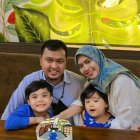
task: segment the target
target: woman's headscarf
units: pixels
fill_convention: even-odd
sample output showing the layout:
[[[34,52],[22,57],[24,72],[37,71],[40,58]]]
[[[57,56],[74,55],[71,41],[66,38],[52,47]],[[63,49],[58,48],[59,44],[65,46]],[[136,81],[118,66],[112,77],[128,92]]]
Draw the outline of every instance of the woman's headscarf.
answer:
[[[136,84],[140,89],[140,79],[138,78],[134,75],[130,71],[119,64],[105,57],[103,53],[98,49],[94,46],[90,45],[85,45],[77,50],[75,57],[75,62],[78,67],[77,60],[78,55],[83,55],[89,58],[95,62],[99,67],[99,73],[96,78],[97,79],[91,80],[90,79],[90,83],[96,86],[97,86],[103,90],[103,92],[108,93],[109,91],[109,86],[112,81],[120,74],[122,73],[128,75]]]

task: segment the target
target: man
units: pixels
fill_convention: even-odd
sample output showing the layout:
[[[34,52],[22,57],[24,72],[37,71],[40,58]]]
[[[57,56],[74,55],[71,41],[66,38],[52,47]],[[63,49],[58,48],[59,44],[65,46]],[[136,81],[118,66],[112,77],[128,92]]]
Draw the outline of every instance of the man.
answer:
[[[25,90],[26,88],[32,81],[37,80],[43,79],[47,82],[51,84],[53,88],[53,102],[52,106],[54,114],[54,115],[58,115],[61,112],[66,109],[71,105],[73,101],[77,99],[82,91],[83,87],[84,87],[85,79],[81,76],[77,74],[67,70],[65,70],[66,66],[67,56],[67,48],[64,42],[63,42],[59,40],[47,40],[43,45],[41,49],[40,62],[40,64],[42,68],[42,70],[37,71],[30,74],[24,77],[17,88],[12,95],[10,100],[1,118],[2,120],[6,120],[9,115],[13,112],[22,104],[26,102],[25,99]],[[68,118],[74,115],[75,113],[79,113],[79,107],[77,112],[76,107],[74,107],[74,111],[72,107],[73,112],[68,112],[68,115],[64,118]]]

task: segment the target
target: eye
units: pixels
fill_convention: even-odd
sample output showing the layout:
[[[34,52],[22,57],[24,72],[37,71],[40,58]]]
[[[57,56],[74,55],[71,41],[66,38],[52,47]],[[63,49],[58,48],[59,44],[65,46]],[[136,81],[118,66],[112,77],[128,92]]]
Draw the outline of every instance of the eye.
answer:
[[[44,92],[42,95],[42,97],[47,97],[51,94],[48,92]]]
[[[51,63],[53,60],[49,58],[48,59],[47,57],[46,62]]]
[[[98,99],[94,99],[94,102],[98,102],[99,100]]]
[[[31,98],[36,99],[37,97],[36,96],[32,96]]]
[[[56,63],[60,64],[64,63],[64,60],[62,59],[60,59],[56,61],[58,62]]]
[[[101,97],[93,99],[94,102],[99,102],[100,98]]]
[[[81,64],[78,65],[79,69],[80,69],[84,66]]]
[[[85,62],[85,64],[89,64],[91,61],[91,59],[87,59]]]
[[[49,95],[45,94],[44,93],[43,97],[47,97]]]

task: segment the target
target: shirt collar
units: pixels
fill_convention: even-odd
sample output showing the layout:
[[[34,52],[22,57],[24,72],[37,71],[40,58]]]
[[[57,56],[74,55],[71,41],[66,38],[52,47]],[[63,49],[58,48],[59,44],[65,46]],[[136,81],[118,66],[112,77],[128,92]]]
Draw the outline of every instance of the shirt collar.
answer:
[[[71,83],[70,73],[69,75],[68,70],[64,70],[64,77],[62,82],[69,83]],[[43,79],[47,81],[46,77],[45,76],[44,71],[42,71]],[[50,82],[50,84],[51,84],[51,83]]]

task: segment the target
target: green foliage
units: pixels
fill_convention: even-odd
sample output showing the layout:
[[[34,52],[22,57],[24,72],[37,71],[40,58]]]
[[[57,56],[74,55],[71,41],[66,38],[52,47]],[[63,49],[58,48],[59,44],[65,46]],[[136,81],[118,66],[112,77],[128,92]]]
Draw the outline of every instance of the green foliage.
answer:
[[[4,35],[0,32],[0,42],[5,42],[6,39],[5,39]]]
[[[23,2],[29,1],[27,0],[4,0],[3,7],[3,9],[4,13],[10,10],[11,8],[12,10],[12,6],[13,4],[17,5]]]
[[[6,14],[12,9],[11,4],[20,5],[25,8],[21,8],[14,6],[15,17],[16,21],[13,17],[13,20],[16,24],[14,28],[14,23],[9,22],[4,26],[7,32],[13,35],[17,35],[14,30],[16,27],[16,31],[19,38],[19,41],[24,42],[43,42],[49,38],[54,39],[56,38],[64,41],[67,43],[91,43],[108,45],[109,44],[121,44],[136,45],[140,44],[140,27],[139,29],[140,23],[140,0],[116,0],[117,3],[113,4],[108,7],[107,5],[110,1],[106,0],[106,5],[104,4],[105,0],[28,0],[31,2],[25,3],[26,0],[3,0],[3,5],[5,13]],[[9,34],[4,33],[5,36]],[[8,25],[12,23],[13,25]]]
[[[51,38],[57,38],[69,43],[69,42],[74,43],[81,43],[112,44],[133,44],[135,45],[140,44],[140,38],[139,40],[140,33],[139,24],[140,19],[138,15],[138,11],[139,3],[137,3],[137,0],[120,0],[120,2],[114,5],[113,3],[110,8],[102,6],[103,0],[52,0],[49,4],[40,6],[38,5],[28,4],[22,5],[27,8],[42,12],[44,14],[49,18],[51,30],[51,35],[50,33]],[[135,37],[134,34],[138,34]],[[110,2],[107,0],[107,4],[108,3]]]
[[[13,7],[15,12],[16,22],[16,29],[19,39],[20,42],[43,42],[48,39],[50,38],[50,32],[49,25],[49,21],[47,16],[39,12],[34,10],[21,8],[14,6]]]
[[[7,31],[11,34],[17,36],[17,34],[15,30],[15,25],[14,24],[6,26]]]
[[[30,0],[31,2],[35,4],[39,4],[46,1],[47,0]]]

